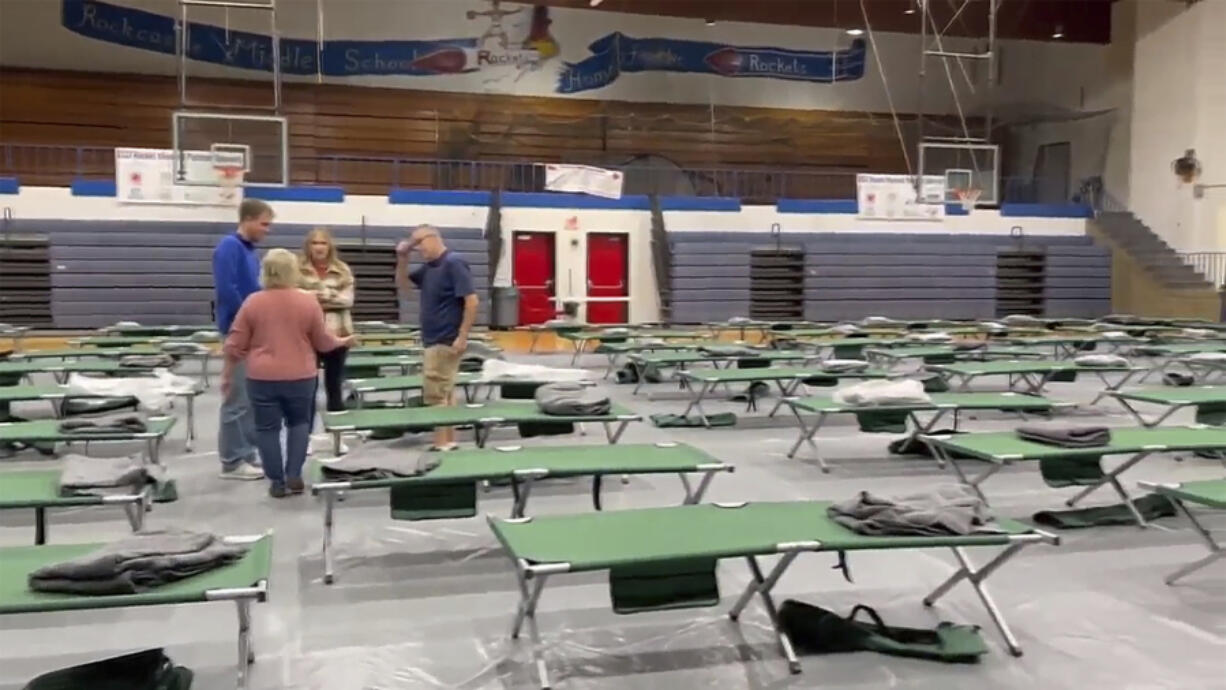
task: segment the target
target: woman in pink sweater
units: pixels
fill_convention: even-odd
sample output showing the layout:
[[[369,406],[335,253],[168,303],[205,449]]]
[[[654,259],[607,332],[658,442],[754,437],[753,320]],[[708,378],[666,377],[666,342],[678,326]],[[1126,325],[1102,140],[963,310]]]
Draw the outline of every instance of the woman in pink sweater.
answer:
[[[261,272],[262,290],[247,297],[239,310],[225,342],[225,362],[222,378],[223,395],[229,390],[232,367],[239,361],[246,360],[249,396],[254,413],[258,448],[266,477],[270,480],[269,495],[277,498],[304,492],[302,472],[306,457],[317,386],[317,354],[353,345],[354,337],[338,338],[328,333],[320,304],[312,294],[298,289],[299,269],[297,257],[286,249],[272,249],[262,261]],[[286,429],[286,446],[283,455],[280,438],[283,425]]]

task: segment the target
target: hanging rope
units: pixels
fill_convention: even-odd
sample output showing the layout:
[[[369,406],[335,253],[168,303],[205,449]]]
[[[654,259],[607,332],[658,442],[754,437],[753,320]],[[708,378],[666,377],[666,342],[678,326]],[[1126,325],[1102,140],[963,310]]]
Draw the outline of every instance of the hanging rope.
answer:
[[[878,52],[874,33],[868,17],[865,0],[860,0],[860,7],[874,60],[884,89],[897,137],[904,159],[908,174],[916,174],[912,166],[910,158],[890,87]]]

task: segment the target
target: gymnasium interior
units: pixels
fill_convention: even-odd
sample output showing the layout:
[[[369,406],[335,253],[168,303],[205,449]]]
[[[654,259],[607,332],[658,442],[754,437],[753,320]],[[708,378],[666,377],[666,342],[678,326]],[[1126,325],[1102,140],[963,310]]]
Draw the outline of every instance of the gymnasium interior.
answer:
[[[1226,688],[1226,186],[1226,0],[240,0],[0,0],[0,689],[464,690]],[[325,408],[319,385],[301,495],[271,498],[267,482],[219,478],[225,348],[213,251],[240,226],[240,204],[255,198],[272,209],[270,234],[255,249],[301,252],[311,230],[325,228],[352,274],[355,341],[344,369],[344,409]],[[449,405],[427,405],[421,295],[397,288],[398,244],[426,227],[469,269],[479,305]],[[184,531],[207,538],[229,560],[188,571],[123,551],[137,537]],[[118,589],[65,592],[65,567],[114,553],[158,577],[121,570]],[[459,451],[433,452],[432,431],[455,427]],[[120,466],[136,473],[119,484],[81,480]],[[549,397],[559,391],[582,404],[559,413]]]

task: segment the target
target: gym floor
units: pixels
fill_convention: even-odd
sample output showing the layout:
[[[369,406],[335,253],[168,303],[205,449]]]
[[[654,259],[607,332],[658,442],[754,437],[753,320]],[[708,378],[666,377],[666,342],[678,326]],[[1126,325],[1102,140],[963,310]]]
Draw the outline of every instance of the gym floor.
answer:
[[[1169,517],[1144,530],[1126,526],[1062,532],[1063,546],[1029,548],[986,581],[1026,652],[1020,659],[1010,656],[972,590],[962,585],[929,610],[919,600],[955,569],[947,552],[875,552],[850,555],[853,584],[845,582],[829,554],[801,556],[776,587],[777,602],[792,596],[845,615],[858,602],[874,607],[889,624],[934,627],[941,620],[980,625],[991,652],[977,665],[945,665],[865,653],[802,657],[804,674],[792,677],[779,656],[762,609],[753,603],[738,627],[724,614],[749,577],[742,560],[721,561],[719,572],[723,601],[719,607],[626,616],[612,614],[603,572],[556,578],[545,591],[538,614],[555,687],[567,689],[800,688],[1018,689],[1053,688],[1224,688],[1222,652],[1226,645],[1226,578],[1220,566],[1199,572],[1173,588],[1162,583],[1164,574],[1205,554],[1203,546],[1185,522]],[[251,688],[308,690],[536,688],[528,642],[509,642],[507,632],[519,597],[511,567],[482,519],[409,523],[390,521],[385,491],[351,493],[336,514],[337,583],[321,583],[321,503],[308,495],[282,500],[268,498],[264,482],[221,481],[214,447],[218,398],[216,386],[198,400],[196,453],[183,454],[181,427],[174,431],[162,456],[179,484],[180,501],[157,505],[146,523],[239,534],[276,532],[269,602],[253,606],[256,661]],[[885,451],[891,436],[860,434],[851,418],[833,417],[820,438],[833,471],[823,475],[814,463],[784,457],[797,434],[793,419],[781,416],[775,420],[753,419],[725,429],[656,429],[647,422],[631,425],[621,442],[682,441],[737,466],[714,480],[706,500],[844,499],[865,488],[884,494],[911,492],[953,479],[930,459],[893,457]],[[231,604],[208,604],[0,618],[0,689],[18,688],[41,672],[146,647],[165,646],[172,659],[197,671],[196,690],[233,688],[236,618]],[[1038,510],[1059,508],[1070,491],[1046,488],[1033,462],[1007,468],[984,485],[996,514],[1025,519]],[[89,508],[51,513],[51,543],[113,540],[127,531],[121,510]],[[675,475],[605,482],[606,510],[675,504],[683,497]],[[1123,476],[1130,490],[1141,479],[1170,481],[1222,477],[1224,467],[1211,459],[1159,456],[1145,460]],[[534,492],[529,512],[544,514],[591,511],[588,479],[542,483]],[[630,395],[630,386],[605,385],[615,399],[643,414],[682,411],[674,383],[650,388],[673,399],[652,401]],[[0,513],[0,544],[31,544],[33,512]],[[1134,421],[1108,402],[1072,413],[1078,421],[1131,427]],[[520,441],[511,429],[496,431],[491,443],[603,443],[603,431],[593,427],[588,434]],[[988,413],[964,417],[965,429],[1010,430],[1018,418]],[[1096,389],[1072,382],[1049,387],[1052,399],[1088,402]],[[480,511],[504,516],[510,510],[509,490],[496,488],[481,496]],[[566,367],[568,355],[513,356],[516,360]],[[24,455],[3,462],[4,468],[47,467],[49,462]],[[18,415],[48,414],[46,404],[18,406]],[[707,411],[743,411],[741,404],[712,402]],[[1206,518],[1210,529],[1226,529],[1226,513]],[[400,443],[412,452],[426,441],[411,435]],[[1108,488],[1086,504],[1114,502]],[[1168,423],[1190,423],[1191,412]]]

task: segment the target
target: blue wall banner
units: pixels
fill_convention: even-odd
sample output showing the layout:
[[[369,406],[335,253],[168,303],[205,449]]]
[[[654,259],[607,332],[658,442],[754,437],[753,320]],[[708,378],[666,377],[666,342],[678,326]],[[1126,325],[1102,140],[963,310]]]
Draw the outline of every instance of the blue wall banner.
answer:
[[[576,63],[567,63],[559,77],[557,92],[572,93],[602,88],[615,81],[621,74],[652,71],[710,74],[728,77],[746,77],[769,78],[821,83],[858,80],[864,76],[867,48],[864,39],[856,39],[848,49],[836,51],[799,51],[765,47],[741,47],[698,41],[651,38],[636,39],[615,32],[599,39],[588,46],[592,55]]]
[[[389,74],[419,76],[472,72],[495,60],[481,58],[484,51],[477,50],[477,37],[426,41],[326,41],[321,52],[317,41],[283,38],[279,41],[281,70],[284,74],[345,76]],[[62,25],[67,29],[88,38],[171,55],[176,54],[176,18],[93,0],[62,0]],[[188,22],[188,57],[193,60],[249,70],[272,71],[272,38],[267,35],[225,29],[217,26]],[[537,51],[510,51],[525,54],[518,58],[529,63]],[[500,53],[492,57],[503,61],[507,58]]]

